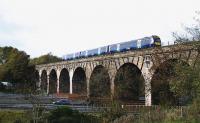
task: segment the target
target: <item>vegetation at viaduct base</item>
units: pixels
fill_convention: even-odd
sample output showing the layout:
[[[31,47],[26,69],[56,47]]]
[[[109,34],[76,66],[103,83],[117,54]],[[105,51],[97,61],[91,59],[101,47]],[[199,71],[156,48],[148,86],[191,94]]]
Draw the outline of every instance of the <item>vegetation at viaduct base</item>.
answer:
[[[47,112],[44,108],[41,108],[37,113],[37,118],[36,116],[33,112],[32,110],[0,110],[0,123],[199,123],[200,119],[199,115],[200,105],[200,100],[194,100],[193,103],[188,106],[183,107],[157,106],[138,108],[136,113],[128,113],[127,114],[126,109],[122,108],[120,104],[116,102],[113,102],[111,106],[108,108],[106,108],[100,112],[94,113],[81,113],[75,110],[70,109],[70,108],[65,106],[61,106],[56,109]]]

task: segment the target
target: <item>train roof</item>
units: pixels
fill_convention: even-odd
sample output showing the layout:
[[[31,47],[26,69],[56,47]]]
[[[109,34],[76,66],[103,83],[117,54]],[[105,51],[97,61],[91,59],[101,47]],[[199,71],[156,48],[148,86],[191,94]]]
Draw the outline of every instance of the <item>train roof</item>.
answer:
[[[69,55],[72,54],[86,51],[91,50],[93,50],[99,48],[108,46],[113,45],[115,45],[123,43],[127,43],[131,41],[140,40],[144,38],[151,38],[149,37],[159,38],[160,38],[160,37],[156,35],[152,35],[152,36],[143,37],[143,38],[135,39],[129,41],[125,41],[112,44],[107,45],[105,46],[101,46],[99,47],[86,50],[76,52],[67,54],[65,55]]]

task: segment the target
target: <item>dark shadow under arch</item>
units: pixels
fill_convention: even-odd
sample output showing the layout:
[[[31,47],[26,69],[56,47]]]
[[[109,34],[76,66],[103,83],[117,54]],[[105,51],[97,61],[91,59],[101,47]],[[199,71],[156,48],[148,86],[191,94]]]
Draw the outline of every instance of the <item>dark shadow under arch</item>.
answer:
[[[131,63],[125,63],[118,69],[116,74],[114,84],[115,82],[115,90],[114,97],[119,100],[123,102],[137,102],[141,100],[145,101],[144,100],[144,79],[141,72],[136,65],[135,65]]]
[[[73,85],[72,83],[73,87],[73,93],[81,94],[82,95],[86,95],[87,93],[86,87],[87,89],[86,82],[86,75],[84,69],[80,67],[79,67],[77,68],[76,68],[75,72],[74,72],[72,81]]]
[[[55,70],[53,69],[52,69],[49,76],[49,94],[53,94],[57,92],[57,75]]]
[[[107,70],[101,65],[97,66],[96,66],[93,71],[90,78],[90,84],[89,82],[90,88],[89,86],[90,90],[90,97],[93,98],[110,98],[111,94],[110,96],[111,92],[110,85],[110,78]]]
[[[39,80],[40,82],[39,78],[40,80],[39,71],[36,70],[35,73],[34,77],[35,75],[35,81],[34,82],[39,84]],[[36,85],[37,87],[33,87],[35,88],[39,87],[40,86]],[[36,84],[32,85],[35,86],[35,85]]]
[[[59,81],[60,81],[59,84],[59,92],[62,93],[69,93],[70,89],[70,79],[68,70],[65,68],[63,69],[62,69],[60,74]]]
[[[41,76],[41,86],[40,84],[41,91],[46,93],[47,91],[47,74],[46,70],[43,70]]]

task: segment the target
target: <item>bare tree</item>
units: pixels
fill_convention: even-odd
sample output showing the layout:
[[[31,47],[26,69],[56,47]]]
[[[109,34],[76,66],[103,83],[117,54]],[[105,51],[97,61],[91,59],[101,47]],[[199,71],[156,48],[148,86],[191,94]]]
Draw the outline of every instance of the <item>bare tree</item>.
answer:
[[[179,43],[177,44],[191,41],[200,41],[200,11],[196,11],[195,14],[196,12],[196,16],[193,18],[195,22],[196,23],[190,26],[184,26],[184,30],[186,32],[182,34],[175,32],[172,33],[172,34],[175,39],[175,43]]]

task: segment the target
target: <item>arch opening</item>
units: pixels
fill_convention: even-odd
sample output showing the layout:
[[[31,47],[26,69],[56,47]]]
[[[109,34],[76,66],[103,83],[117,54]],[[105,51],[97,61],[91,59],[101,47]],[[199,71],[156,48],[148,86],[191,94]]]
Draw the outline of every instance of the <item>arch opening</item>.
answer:
[[[70,89],[70,79],[68,70],[65,68],[63,69],[62,69],[60,74],[59,81],[60,81],[59,84],[59,92],[62,93],[69,93]]]
[[[35,89],[39,88],[39,78],[40,80],[39,76],[40,78],[39,73],[36,69],[35,73],[34,77],[35,75],[35,81],[34,79],[35,84],[33,85]]]
[[[125,63],[118,69],[116,74],[114,84],[115,82],[115,87],[114,98],[115,98],[123,102],[134,103],[144,103],[144,83],[145,81],[143,77],[141,72],[137,66],[131,63]]]
[[[86,84],[86,75],[84,69],[80,67],[78,67],[75,71],[73,75],[72,81],[73,85],[73,93],[84,95],[88,94],[87,93],[86,87],[87,89]]]
[[[104,67],[101,65],[97,66],[96,66],[93,71],[90,78],[90,84],[89,82],[90,88],[89,86],[90,90],[90,95],[89,93],[90,98],[110,98],[111,93],[110,84],[110,78],[108,72],[105,67]]]
[[[57,92],[57,75],[55,70],[53,70],[55,69],[51,70],[49,77],[49,94],[53,94]]]
[[[47,72],[44,70],[43,69],[41,76],[41,85],[40,86],[42,93],[46,93],[47,91]]]
[[[160,104],[163,105],[179,105],[179,98],[176,94],[171,91],[170,82],[172,82],[172,78],[177,77],[178,75],[177,70],[180,68],[184,68],[182,67],[176,68],[181,65],[182,66],[189,66],[186,62],[176,59],[171,59],[164,62],[157,68],[156,69],[152,78],[151,85],[152,99],[152,103],[156,105]]]

